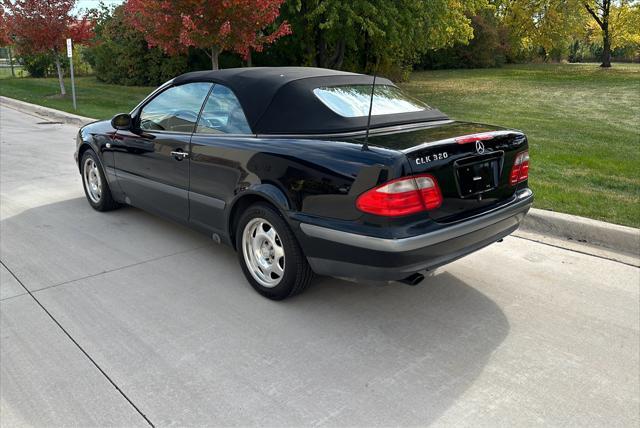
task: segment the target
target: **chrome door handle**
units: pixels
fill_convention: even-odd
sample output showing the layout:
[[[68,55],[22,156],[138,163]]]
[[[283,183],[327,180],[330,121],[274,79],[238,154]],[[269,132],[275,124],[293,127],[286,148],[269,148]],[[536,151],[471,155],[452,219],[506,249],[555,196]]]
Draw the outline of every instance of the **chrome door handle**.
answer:
[[[181,160],[186,158],[190,155],[186,152],[182,151],[172,151],[171,154],[173,156],[178,160]]]

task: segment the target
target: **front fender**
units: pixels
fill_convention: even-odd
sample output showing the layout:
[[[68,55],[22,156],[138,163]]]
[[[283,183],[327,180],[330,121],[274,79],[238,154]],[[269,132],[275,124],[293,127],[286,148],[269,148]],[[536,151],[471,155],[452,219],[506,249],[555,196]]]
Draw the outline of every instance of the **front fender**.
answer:
[[[103,158],[103,154],[100,149],[100,146],[92,140],[88,141],[82,140],[78,145],[75,155],[75,158],[79,171],[81,167],[80,163],[81,165],[82,156],[86,150],[90,148],[96,153],[99,158],[100,162],[104,165],[105,163]]]
[[[95,122],[80,129],[76,138],[76,149],[75,158],[79,168],[82,154],[87,148],[91,148],[97,155],[105,167],[114,167],[112,157],[105,157],[105,153],[109,152],[107,145],[108,143],[112,142],[114,131],[113,129],[101,129],[106,127],[103,122]]]
[[[113,153],[109,148],[108,144],[112,142],[115,131],[111,128],[103,121],[94,123],[81,128],[76,137],[76,146],[75,158],[79,171],[81,170],[81,164],[83,153],[90,148],[95,152],[101,165],[109,185],[112,196],[117,202],[122,202],[123,195],[119,186],[115,172],[115,163]]]

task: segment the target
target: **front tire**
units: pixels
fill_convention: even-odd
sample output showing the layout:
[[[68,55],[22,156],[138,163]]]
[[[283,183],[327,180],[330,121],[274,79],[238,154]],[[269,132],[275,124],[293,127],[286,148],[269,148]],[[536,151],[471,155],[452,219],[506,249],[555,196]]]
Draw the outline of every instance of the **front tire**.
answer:
[[[299,293],[306,289],[312,279],[313,273],[296,239],[291,230],[279,213],[271,205],[264,203],[258,203],[249,207],[241,216],[236,231],[236,247],[238,251],[238,258],[245,277],[256,291],[265,297],[275,300],[281,300]]]
[[[101,164],[95,152],[91,149],[87,149],[83,154],[80,165],[84,191],[89,204],[97,211],[109,211],[118,208],[119,205],[113,198]]]

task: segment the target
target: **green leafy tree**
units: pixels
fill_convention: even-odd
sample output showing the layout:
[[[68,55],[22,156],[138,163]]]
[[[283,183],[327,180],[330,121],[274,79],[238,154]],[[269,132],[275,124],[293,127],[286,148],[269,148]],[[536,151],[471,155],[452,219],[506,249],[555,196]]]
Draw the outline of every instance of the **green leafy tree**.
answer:
[[[640,45],[640,5],[637,1],[623,0],[583,0],[583,5],[597,26],[600,30],[602,38],[602,60],[601,67],[611,67],[611,58],[612,50],[625,44],[631,44],[636,46]]]
[[[468,43],[457,44],[451,47],[428,52],[423,58],[420,65],[421,68],[482,68],[502,66],[506,60],[506,53],[509,47],[507,38],[502,26],[497,21],[493,10],[487,10],[483,13],[472,17],[473,37]]]
[[[463,2],[452,0],[297,0],[287,3],[283,9],[283,17],[291,24],[296,40],[277,42],[276,50],[283,46],[289,52],[296,52],[294,58],[305,64],[329,68],[370,71],[378,62],[382,71],[407,68],[419,60],[421,54],[429,50],[466,42],[474,36],[470,16],[488,5],[488,0],[471,0]]]
[[[493,0],[496,7],[496,15],[502,24],[509,29],[511,44],[517,51],[522,52],[541,50],[545,58],[559,60],[567,56],[576,57],[576,41],[594,41],[594,35],[599,36],[602,44],[601,53],[602,67],[610,67],[612,50],[618,48],[638,46],[637,41],[640,37],[640,24],[638,20],[638,0]]]
[[[115,8],[108,8],[104,6],[100,9],[92,11],[96,23],[94,29],[95,36],[92,45],[83,53],[86,59],[95,70],[97,78],[108,83],[131,85],[157,85],[187,70],[187,56],[182,54],[168,56],[159,48],[149,48],[144,36],[128,23],[125,7],[121,5]]]
[[[521,52],[532,52],[540,49],[545,59],[559,60],[568,53],[574,39],[584,35],[586,15],[582,6],[582,0],[499,0],[496,4],[496,15],[510,32],[510,44],[517,50]],[[516,52],[513,57],[520,56]]]

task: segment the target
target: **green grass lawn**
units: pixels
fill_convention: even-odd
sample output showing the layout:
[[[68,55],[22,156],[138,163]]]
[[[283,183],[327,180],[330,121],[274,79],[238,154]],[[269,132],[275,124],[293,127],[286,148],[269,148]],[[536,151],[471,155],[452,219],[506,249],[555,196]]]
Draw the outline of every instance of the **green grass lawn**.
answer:
[[[616,64],[609,70],[600,69],[596,64],[574,65],[530,65],[510,66],[500,69],[430,71],[413,73],[411,81],[402,85],[409,92],[456,119],[484,122],[520,129],[528,133],[532,160],[530,183],[536,194],[536,207],[584,216],[625,225],[640,226],[640,64]],[[116,112],[130,111],[153,87],[124,87],[102,84],[92,77],[77,78],[78,114],[98,118],[111,118]],[[0,78],[0,94],[73,113],[70,96],[62,98],[56,95],[59,89],[56,79]]]
[[[12,68],[3,66],[4,67],[0,67],[0,79],[13,77],[12,76],[11,71],[11,69]],[[21,66],[14,65],[14,72],[16,76],[20,77],[26,73]]]
[[[0,79],[0,95],[9,97],[89,117],[101,119],[111,118],[115,113],[128,112],[155,88],[148,87],[127,87],[107,84],[99,82],[95,77],[76,77],[77,112],[73,110],[71,95],[71,88],[69,79],[65,80],[67,96],[63,98],[59,95],[60,90],[57,78],[8,78]]]
[[[414,73],[410,82],[402,85],[407,91],[456,119],[489,123],[523,130],[529,138],[531,160],[530,185],[536,193],[535,207],[579,215],[620,224],[640,227],[640,64],[615,64],[612,69],[601,69],[595,64],[541,65],[512,66],[496,69],[431,71]]]

